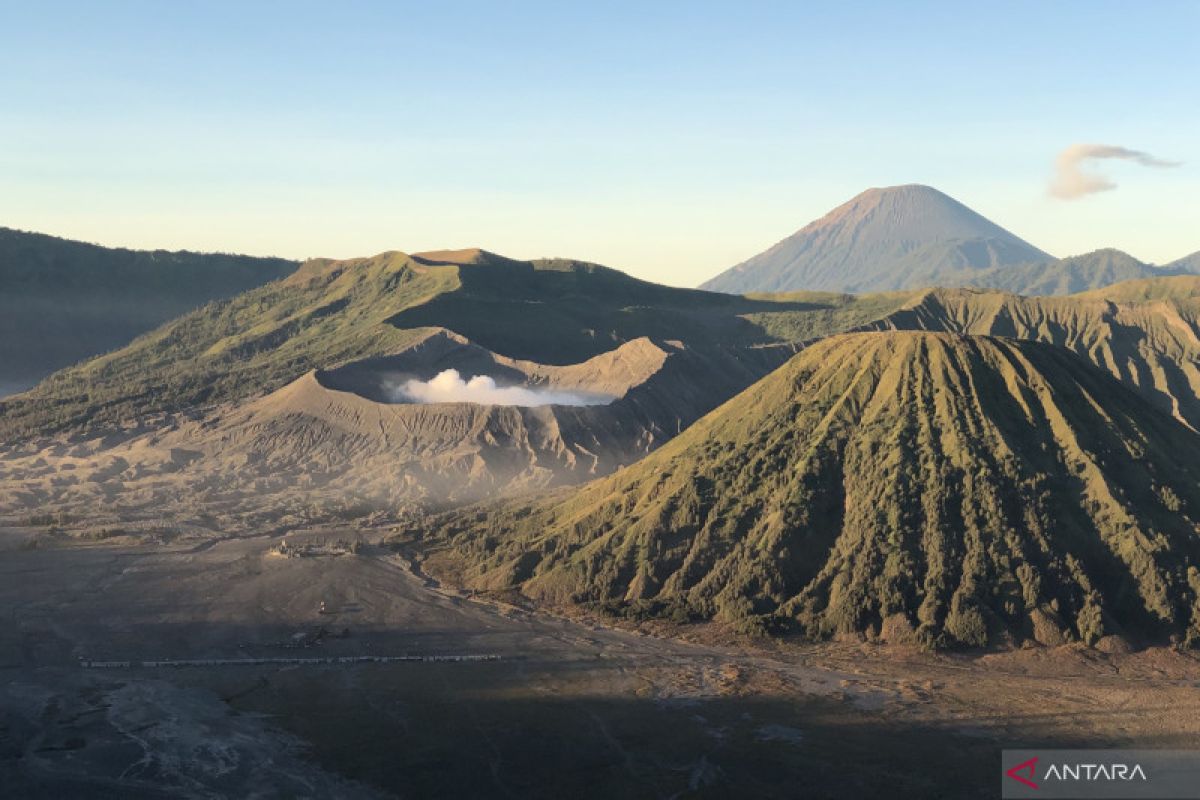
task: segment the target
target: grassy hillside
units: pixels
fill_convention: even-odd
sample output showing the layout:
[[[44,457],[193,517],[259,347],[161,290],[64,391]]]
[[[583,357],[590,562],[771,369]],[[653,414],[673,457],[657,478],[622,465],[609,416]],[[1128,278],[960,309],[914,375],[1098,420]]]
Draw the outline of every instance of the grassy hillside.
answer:
[[[753,299],[660,286],[600,266],[568,260],[516,261],[480,251],[411,256],[397,252],[344,261],[312,260],[287,279],[199,309],[146,334],[124,348],[53,375],[27,395],[0,402],[0,440],[88,422],[98,423],[254,396],[278,388],[313,368],[329,368],[352,359],[394,353],[415,339],[424,326],[446,327],[506,356],[560,364],[578,362],[642,336],[681,341],[690,347],[750,347],[848,329],[899,308],[909,295],[861,300],[839,294]]]
[[[1060,347],[995,338],[896,332],[837,335],[814,345],[640,462],[594,484],[542,500],[487,507],[450,519],[442,531],[451,545],[441,564],[460,564],[462,580],[481,589],[517,588],[534,599],[601,604],[617,613],[710,617],[757,628],[795,628],[815,638],[850,632],[939,646],[979,646],[1033,638],[1050,644],[1074,638],[1092,643],[1113,632],[1135,638],[1200,637],[1200,438],[1106,375]]]
[[[673,288],[636,279],[618,271],[589,263],[560,259],[518,262],[480,251],[453,254],[456,264],[460,287],[398,314],[390,323],[404,328],[428,325],[448,327],[491,350],[513,357],[558,364],[574,363],[607,351],[625,341],[644,336],[662,340],[678,340],[693,346],[719,345],[748,346],[805,340],[859,325],[899,308],[914,295],[910,292],[859,298],[845,294],[823,293],[735,296],[697,290]],[[417,256],[422,263],[440,263],[432,258]]]
[[[113,249],[0,227],[0,394],[25,388],[56,370],[126,344],[138,335],[213,300],[227,298],[289,274],[297,267],[296,262],[221,254]]]

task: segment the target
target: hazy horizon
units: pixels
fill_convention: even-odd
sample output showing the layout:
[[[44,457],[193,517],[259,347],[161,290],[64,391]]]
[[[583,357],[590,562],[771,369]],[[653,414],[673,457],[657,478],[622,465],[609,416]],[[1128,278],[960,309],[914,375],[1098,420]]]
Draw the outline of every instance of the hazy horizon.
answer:
[[[114,246],[225,251],[296,258],[479,246],[515,257],[567,256],[603,263],[663,283],[690,287],[766,248],[866,188],[907,183],[931,184],[1056,257],[1112,246],[1160,265],[1200,250],[1200,176],[1194,158],[1200,109],[1177,101],[1195,93],[1188,53],[1200,5],[1164,3],[1140,16],[1117,4],[1020,5],[985,10],[941,3],[810,10],[777,3],[735,9],[676,4],[583,10],[533,2],[505,10],[468,2],[450,9],[361,3],[352,8],[215,4],[191,11],[130,2],[104,8],[69,2],[7,9],[0,36],[13,68],[0,77],[8,103],[0,138],[0,225]],[[1077,185],[1108,190],[1050,195],[1056,158],[1071,148],[1107,147]]]

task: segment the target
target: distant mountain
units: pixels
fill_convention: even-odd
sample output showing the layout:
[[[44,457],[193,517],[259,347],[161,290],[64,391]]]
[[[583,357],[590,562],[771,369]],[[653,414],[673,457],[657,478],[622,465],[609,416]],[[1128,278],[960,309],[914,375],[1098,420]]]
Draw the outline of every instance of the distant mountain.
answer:
[[[704,283],[701,288],[732,293],[795,291],[799,290],[863,292],[891,290],[941,284],[940,276],[960,274],[964,271],[1048,261],[1052,257],[928,185],[907,185],[867,190],[771,248]]]
[[[1164,301],[1158,308],[1172,308],[1190,320],[1187,325],[1197,327],[1197,318],[1200,313],[1200,275],[1190,274],[1159,278],[1152,278],[1128,281],[1078,294],[1074,299],[1105,301],[1115,303],[1143,303],[1151,301]],[[1192,339],[1199,344],[1200,339]]]
[[[887,295],[860,299],[844,295],[801,295],[755,299],[656,285],[595,264],[563,259],[520,261],[479,250],[413,254],[392,251],[369,258],[307,261],[288,278],[248,291],[228,301],[198,309],[145,334],[127,346],[52,375],[30,393],[0,401],[0,440],[87,423],[99,424],[258,396],[281,388],[313,369],[330,369],[360,359],[402,353],[435,328],[444,328],[502,356],[554,365],[576,364],[642,337],[693,350],[722,350],[710,363],[722,363],[721,372],[696,387],[708,409],[765,373],[759,354],[746,349],[806,339],[864,324],[900,307],[910,295]],[[727,361],[733,357],[746,364],[738,370]]]
[[[25,389],[54,371],[125,344],[159,324],[215,300],[227,298],[290,274],[298,264],[288,260],[220,254],[115,249],[0,227],[0,396]]]
[[[1167,268],[1194,274],[1200,274],[1200,251],[1197,252],[1165,265]]]
[[[513,590],[548,603],[593,603],[617,614],[710,618],[753,629],[793,629],[815,638],[848,634],[937,646],[1091,642],[1113,633],[1137,640],[1200,639],[1200,538],[1200,436],[1149,405],[1142,397],[1063,348],[1016,340],[914,332],[840,334],[820,341],[635,465],[585,487],[539,499],[516,500],[445,520],[435,541],[447,542],[425,564],[481,590]]]
[[[1177,263],[1161,268],[1140,261],[1125,252],[1110,248],[1057,260],[1032,264],[1005,266],[944,276],[940,284],[946,286],[969,286],[991,288],[1029,296],[1066,295],[1100,288],[1124,281],[1191,274],[1196,271]]]

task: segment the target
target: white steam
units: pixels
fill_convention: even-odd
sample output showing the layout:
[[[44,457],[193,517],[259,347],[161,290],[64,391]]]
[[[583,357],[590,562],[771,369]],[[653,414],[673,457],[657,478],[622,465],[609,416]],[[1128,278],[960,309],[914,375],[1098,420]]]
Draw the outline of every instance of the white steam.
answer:
[[[603,405],[613,400],[610,396],[539,389],[531,389],[517,386],[501,387],[490,376],[478,375],[465,381],[456,369],[446,369],[428,381],[412,379],[390,389],[390,393],[396,401],[426,404],[465,402],[487,405],[521,406],[568,405],[572,406]]]
[[[1147,153],[1118,146],[1091,144],[1073,144],[1061,152],[1056,159],[1056,173],[1049,187],[1050,194],[1061,199],[1074,199],[1090,194],[1114,189],[1117,185],[1102,175],[1084,170],[1085,161],[1102,159],[1116,159],[1132,161],[1140,165],[1150,167],[1176,167],[1180,163],[1159,159]]]

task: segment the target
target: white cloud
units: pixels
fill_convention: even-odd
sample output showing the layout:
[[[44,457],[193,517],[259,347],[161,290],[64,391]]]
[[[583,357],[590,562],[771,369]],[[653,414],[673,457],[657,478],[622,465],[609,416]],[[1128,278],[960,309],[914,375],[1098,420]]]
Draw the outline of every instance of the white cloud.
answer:
[[[1116,159],[1132,161],[1143,166],[1154,167],[1176,167],[1179,163],[1156,158],[1147,153],[1118,146],[1091,144],[1074,144],[1061,151],[1056,160],[1056,173],[1049,187],[1050,194],[1061,199],[1075,199],[1085,195],[1114,189],[1117,185],[1104,176],[1097,173],[1085,171],[1083,167],[1086,161],[1104,159]]]
[[[566,405],[578,406],[607,404],[614,399],[609,396],[528,388],[516,386],[500,387],[490,376],[478,375],[465,381],[456,369],[446,369],[428,381],[409,380],[398,386],[389,387],[389,393],[394,401],[426,404],[464,402],[486,405],[525,406]]]

